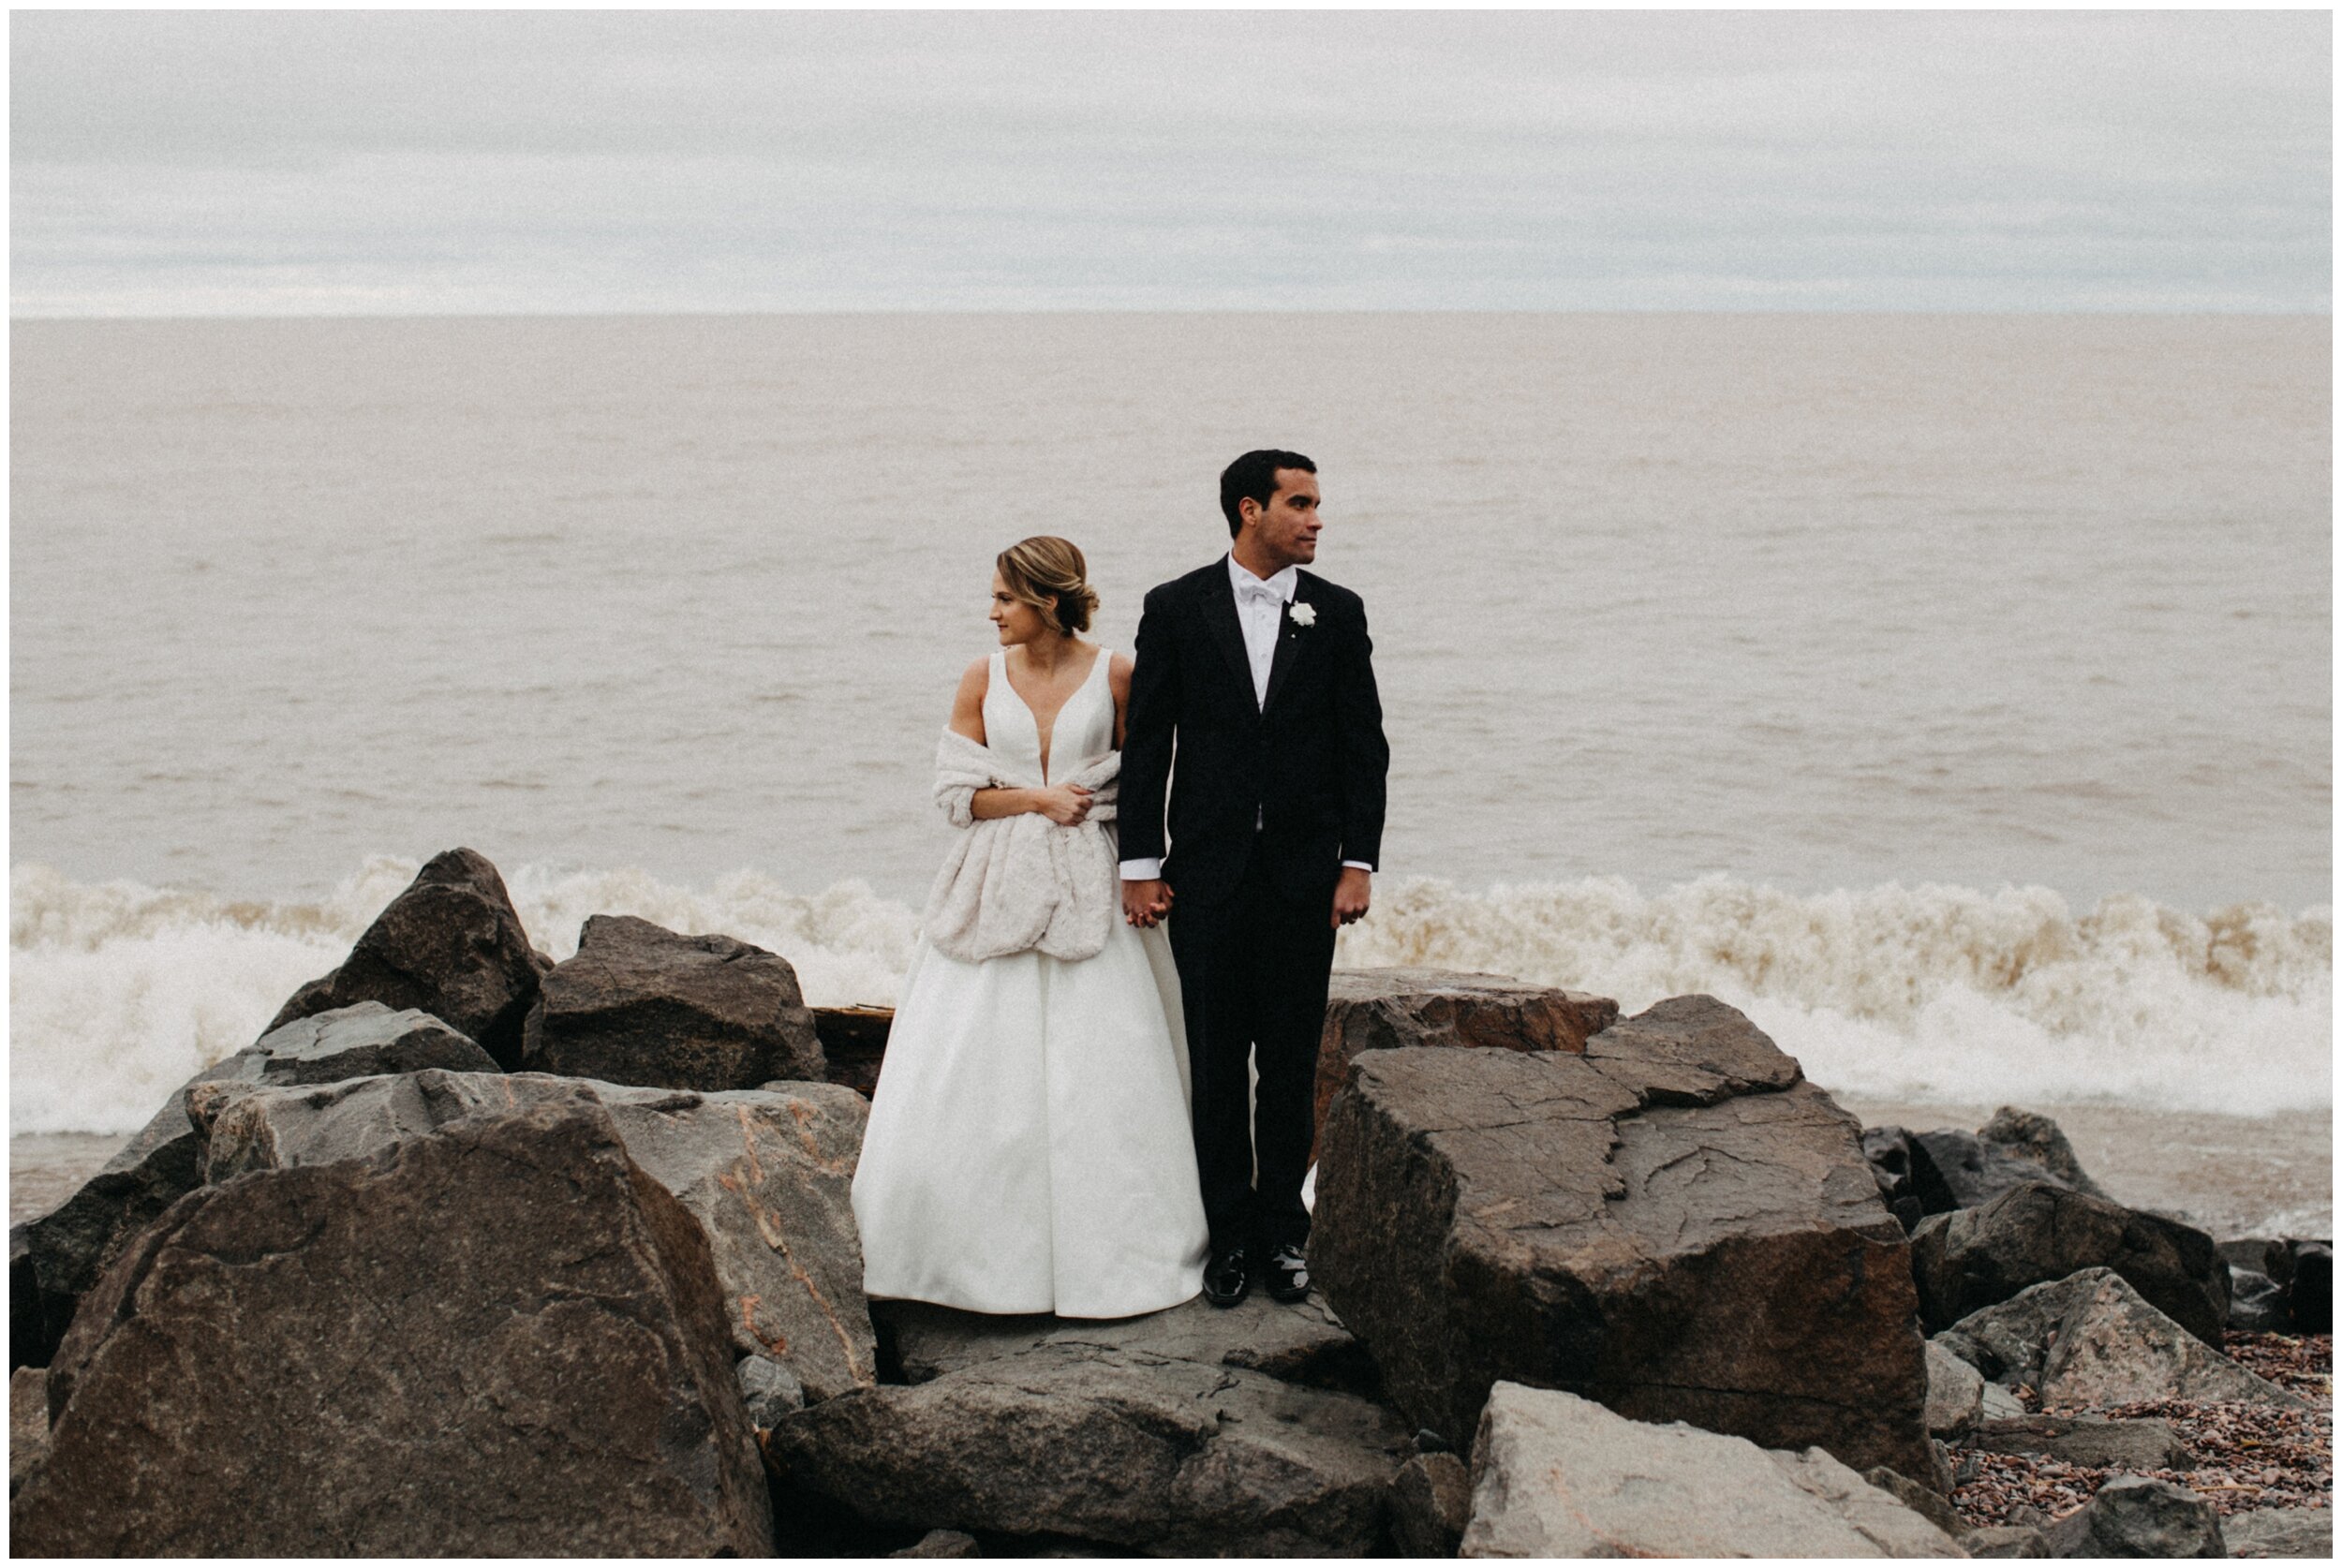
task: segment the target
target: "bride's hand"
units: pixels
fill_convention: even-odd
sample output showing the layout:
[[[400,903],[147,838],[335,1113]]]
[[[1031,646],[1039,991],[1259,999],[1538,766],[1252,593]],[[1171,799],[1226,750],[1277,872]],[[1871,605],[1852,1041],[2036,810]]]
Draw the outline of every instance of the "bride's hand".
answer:
[[[1082,824],[1091,805],[1091,791],[1079,786],[1068,785],[1043,789],[1031,791],[1035,810],[1056,824],[1070,827]]]

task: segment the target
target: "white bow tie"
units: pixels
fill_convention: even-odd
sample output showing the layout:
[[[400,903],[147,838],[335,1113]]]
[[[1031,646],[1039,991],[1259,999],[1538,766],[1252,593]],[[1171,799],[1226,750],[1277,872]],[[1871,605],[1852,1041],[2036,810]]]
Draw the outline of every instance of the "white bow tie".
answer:
[[[1254,602],[1272,607],[1282,607],[1284,601],[1282,594],[1274,587],[1267,583],[1256,581],[1239,584],[1237,590],[1239,602]]]

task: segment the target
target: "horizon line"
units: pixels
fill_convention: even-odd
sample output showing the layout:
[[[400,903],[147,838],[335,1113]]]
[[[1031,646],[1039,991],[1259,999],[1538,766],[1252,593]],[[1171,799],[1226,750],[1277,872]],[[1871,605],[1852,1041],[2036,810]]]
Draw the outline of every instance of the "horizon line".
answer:
[[[1564,307],[1503,306],[899,306],[707,308],[119,313],[9,313],[8,324],[114,322],[157,324],[192,322],[722,318],[821,317],[1179,316],[1564,316],[1607,317],[1715,316],[1752,317],[2068,317],[2333,318],[2332,303],[2317,307],[2154,307],[2086,305],[2023,308],[1967,306],[1782,306],[1711,305]]]

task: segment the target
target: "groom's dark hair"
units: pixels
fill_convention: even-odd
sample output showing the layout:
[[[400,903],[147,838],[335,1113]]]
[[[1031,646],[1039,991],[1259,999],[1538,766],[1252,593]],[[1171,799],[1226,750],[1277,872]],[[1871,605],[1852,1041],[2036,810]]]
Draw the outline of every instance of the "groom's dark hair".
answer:
[[[1289,468],[1315,474],[1315,466],[1310,458],[1294,451],[1267,449],[1249,451],[1238,457],[1223,471],[1220,482],[1221,506],[1234,539],[1241,530],[1240,502],[1247,497],[1265,508],[1277,491],[1277,471]]]

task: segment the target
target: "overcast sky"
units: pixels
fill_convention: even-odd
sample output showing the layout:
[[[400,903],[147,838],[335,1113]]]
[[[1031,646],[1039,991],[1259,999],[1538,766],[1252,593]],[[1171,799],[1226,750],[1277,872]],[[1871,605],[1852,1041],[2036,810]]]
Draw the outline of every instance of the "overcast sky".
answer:
[[[12,313],[22,316],[1034,308],[1994,309],[2330,310],[2332,21],[2328,13],[22,12],[11,20]]]

